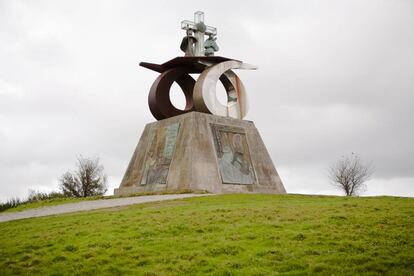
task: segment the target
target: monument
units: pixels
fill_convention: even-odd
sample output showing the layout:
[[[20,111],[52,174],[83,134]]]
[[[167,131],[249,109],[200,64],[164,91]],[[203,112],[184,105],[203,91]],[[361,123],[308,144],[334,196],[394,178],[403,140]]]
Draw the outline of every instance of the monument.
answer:
[[[180,46],[185,56],[175,58],[162,64],[141,62],[140,66],[160,73],[150,89],[148,100],[150,111],[158,121],[146,125],[119,188],[114,191],[115,195],[125,195],[150,191],[171,191],[178,190],[207,191],[213,193],[286,193],[284,187],[262,140],[252,121],[243,120],[248,110],[248,105],[246,91],[242,82],[232,69],[257,69],[257,67],[232,59],[213,55],[219,50],[216,40],[218,29],[204,24],[204,12],[197,11],[194,16],[194,21],[183,20],[180,27],[187,32]],[[186,99],[185,109],[179,110],[171,103],[169,91],[175,81],[182,89]],[[216,94],[216,85],[219,80],[227,92],[227,104],[223,105],[218,100]],[[196,80],[189,74],[200,74]]]

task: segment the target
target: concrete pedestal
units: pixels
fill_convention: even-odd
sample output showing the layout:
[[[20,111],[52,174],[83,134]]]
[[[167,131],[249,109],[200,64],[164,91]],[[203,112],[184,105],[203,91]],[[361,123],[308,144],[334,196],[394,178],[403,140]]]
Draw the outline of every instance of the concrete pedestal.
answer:
[[[196,112],[192,112],[147,124],[133,155],[119,188],[114,191],[115,195],[125,195],[149,191],[169,191],[180,190],[207,191],[213,193],[286,193],[284,187],[260,136],[253,123],[254,122]]]

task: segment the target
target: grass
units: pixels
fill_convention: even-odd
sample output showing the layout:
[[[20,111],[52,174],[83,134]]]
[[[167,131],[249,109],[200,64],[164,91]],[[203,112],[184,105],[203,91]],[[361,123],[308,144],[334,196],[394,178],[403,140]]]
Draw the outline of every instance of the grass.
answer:
[[[61,198],[42,200],[30,202],[26,202],[21,204],[17,206],[6,210],[0,213],[5,213],[22,211],[35,208],[58,205],[69,203],[73,203],[82,201],[87,200],[91,200],[100,199],[104,197],[97,197],[75,198]]]
[[[220,195],[171,201],[157,202],[103,210],[0,223],[0,274],[5,275],[37,274],[42,275],[118,275],[122,274],[141,275],[170,275],[193,274],[231,275],[272,275],[276,274],[293,275],[311,274],[334,275],[353,275],[357,274],[372,275],[414,275],[414,199],[390,197],[356,198],[292,195]]]
[[[49,199],[20,203],[15,207],[10,208],[0,212],[1,213],[5,213],[22,211],[30,209],[45,207],[50,206],[60,205],[68,203],[74,203],[87,200],[109,199],[123,197],[121,196],[91,196],[89,197],[82,197],[78,198],[72,197],[66,197]],[[173,190],[175,191],[151,192],[145,192],[133,194],[128,196],[139,196],[149,195],[172,194],[177,194],[192,193],[188,190]],[[204,191],[200,191],[197,193],[204,193]]]

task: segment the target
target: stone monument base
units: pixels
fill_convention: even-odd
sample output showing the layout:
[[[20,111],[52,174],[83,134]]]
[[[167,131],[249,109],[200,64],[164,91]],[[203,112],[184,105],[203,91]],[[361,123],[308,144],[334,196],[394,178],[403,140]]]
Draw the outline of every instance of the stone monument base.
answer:
[[[286,193],[285,189],[260,136],[253,122],[196,112],[191,112],[148,124],[147,124],[133,155],[119,188],[114,191],[114,195],[126,195],[143,192],[184,190],[197,191],[207,191],[213,193]]]

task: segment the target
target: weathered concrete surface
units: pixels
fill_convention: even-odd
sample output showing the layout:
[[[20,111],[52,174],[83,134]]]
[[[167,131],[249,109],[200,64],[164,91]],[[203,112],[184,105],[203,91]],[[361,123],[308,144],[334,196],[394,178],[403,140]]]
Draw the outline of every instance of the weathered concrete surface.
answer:
[[[205,196],[212,194],[169,194],[167,195],[157,195],[141,196],[122,198],[85,201],[74,203],[70,203],[54,206],[31,209],[25,211],[6,213],[0,214],[0,222],[3,222],[27,218],[47,216],[52,215],[68,213],[98,209],[107,208],[117,207],[135,204],[159,201],[167,200],[180,199],[192,197]]]
[[[119,188],[114,191],[115,195],[126,195],[146,191],[171,190],[187,190],[198,191],[202,190],[214,193],[286,193],[285,189],[262,140],[253,122],[196,112],[191,112],[156,122],[147,124],[133,155]],[[254,174],[254,184],[223,183],[223,166],[215,143],[216,139],[213,134],[214,125],[243,130],[239,137],[227,143],[227,146],[233,149],[233,157],[236,146],[235,140],[243,140],[239,146],[242,158],[240,164],[245,163],[244,172]],[[162,130],[175,123],[179,123],[179,129],[174,144],[163,136],[168,136]],[[163,148],[170,148],[174,145],[174,152],[171,160],[162,157]],[[161,183],[161,178],[154,177],[157,173],[163,175],[167,174],[165,183]],[[154,132],[159,139],[154,142]],[[223,135],[233,136],[232,132]],[[225,136],[220,143],[226,144],[224,140]]]

